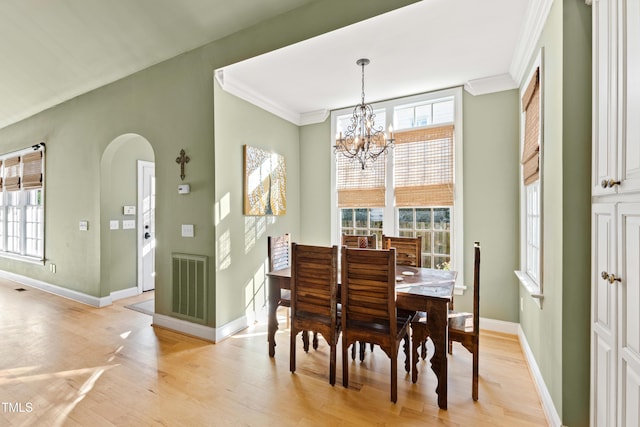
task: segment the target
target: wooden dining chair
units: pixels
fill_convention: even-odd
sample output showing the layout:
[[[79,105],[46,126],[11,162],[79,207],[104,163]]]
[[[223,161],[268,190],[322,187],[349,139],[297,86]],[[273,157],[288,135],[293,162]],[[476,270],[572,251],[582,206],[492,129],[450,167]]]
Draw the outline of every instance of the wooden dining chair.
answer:
[[[351,248],[373,249],[377,249],[377,234],[365,235],[356,235],[342,234],[342,245]],[[361,362],[364,361],[366,350],[366,342],[361,342],[359,343],[355,343],[351,348],[351,352],[352,360],[355,360],[356,354],[356,347],[359,347],[359,357]],[[370,348],[372,352],[375,346],[370,342]]]
[[[338,265],[338,246],[328,247],[301,245],[292,243],[291,283],[291,321],[290,344],[290,370],[293,374],[296,369],[296,335],[300,332],[312,330],[320,333],[330,346],[330,371],[329,378],[331,386],[335,384],[336,376],[336,347],[340,335],[341,325],[337,311]]]
[[[422,236],[414,237],[397,237],[382,235],[382,249],[396,248],[396,265],[404,265],[418,267],[422,267]]]
[[[474,401],[478,399],[478,364],[479,342],[479,307],[480,265],[480,246],[479,242],[474,242],[474,284],[473,313],[461,313],[450,310],[448,317],[449,354],[452,354],[452,342],[460,342],[466,349],[472,353],[473,362],[472,375],[472,397]],[[417,354],[417,346],[429,336],[428,319],[424,312],[417,312],[414,316],[411,323],[412,333],[412,354],[415,358]],[[412,381],[415,383],[417,379],[417,372],[415,368],[412,372]],[[417,363],[413,363],[414,368]]]
[[[473,306],[473,313],[463,313],[452,311],[449,312],[448,328],[449,338],[449,353],[452,354],[452,349],[451,342],[460,342],[472,355],[472,397],[474,401],[478,401],[478,382],[479,336],[479,310],[480,288],[480,258],[481,248],[479,242],[474,242],[474,283]]]
[[[287,233],[279,236],[267,236],[268,252],[268,265],[269,271],[277,271],[285,268],[289,268],[291,259],[290,252],[291,248],[290,235],[291,234]],[[290,307],[290,292],[287,290],[281,290],[278,300],[278,306],[286,307]],[[289,316],[287,316],[287,328],[289,325]]]
[[[267,236],[268,250],[268,265],[269,271],[276,271],[291,267],[291,241],[289,232],[284,234],[277,236]],[[286,318],[287,329],[290,325],[290,316],[291,298],[290,291],[282,289],[278,298],[278,306],[289,308]],[[302,337],[305,351],[309,351],[309,333],[305,331]],[[317,333],[314,332],[312,342],[313,348],[317,349],[318,344]]]
[[[365,235],[356,235],[342,234],[342,246],[346,246],[350,248],[360,248],[377,249],[377,234]]]
[[[403,265],[417,267],[422,267],[422,236],[414,237],[399,237],[382,235],[382,249],[388,249],[392,247],[396,249],[396,265]],[[426,359],[427,355],[427,350],[426,339],[421,342],[421,353],[422,359]],[[415,312],[402,311],[402,315],[414,316]],[[412,337],[412,344],[414,340]]]
[[[400,344],[404,341],[405,361],[405,371],[410,372],[409,333],[410,317],[402,318],[397,316],[395,296],[396,273],[395,258],[395,249],[381,250],[343,248],[341,265],[342,343],[343,386],[349,388],[349,374],[348,347],[358,341],[378,344],[390,358],[391,366],[391,401],[395,403],[397,399],[397,361]]]

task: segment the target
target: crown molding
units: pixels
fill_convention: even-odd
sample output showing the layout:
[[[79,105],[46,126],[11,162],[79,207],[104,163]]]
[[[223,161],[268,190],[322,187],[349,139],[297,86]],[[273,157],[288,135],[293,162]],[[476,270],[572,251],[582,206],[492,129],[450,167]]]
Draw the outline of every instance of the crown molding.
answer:
[[[469,80],[464,86],[465,90],[472,95],[476,96],[478,95],[482,95],[514,89],[519,87],[518,83],[514,80],[510,74],[507,73],[503,74],[479,79]]]
[[[520,36],[510,68],[510,74],[519,86],[528,68],[528,65],[535,52],[541,34],[547,19],[550,10],[554,0],[540,0],[538,1],[529,1],[525,16],[526,16],[522,32]]]
[[[298,126],[302,126],[302,120],[301,115],[269,100],[250,88],[225,76],[223,68],[215,71],[214,75],[220,86],[224,91],[263,109],[273,114]]]

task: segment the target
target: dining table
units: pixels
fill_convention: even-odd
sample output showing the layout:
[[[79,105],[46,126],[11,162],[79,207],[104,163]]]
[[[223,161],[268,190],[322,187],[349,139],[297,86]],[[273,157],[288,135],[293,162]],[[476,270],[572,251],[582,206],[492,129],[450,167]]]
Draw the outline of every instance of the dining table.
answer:
[[[416,312],[425,312],[428,320],[428,335],[434,344],[434,351],[430,360],[432,369],[437,377],[436,391],[438,398],[438,406],[442,409],[447,409],[447,380],[448,316],[449,306],[452,301],[455,282],[457,275],[456,271],[398,265],[396,265],[396,308]],[[269,356],[274,358],[276,345],[275,336],[278,329],[278,322],[276,313],[281,292],[290,290],[291,268],[286,268],[267,273],[269,291],[268,322],[268,334]],[[417,366],[419,358],[417,345],[413,345],[411,357],[413,382],[416,382]],[[412,339],[423,341],[427,337],[413,336]]]

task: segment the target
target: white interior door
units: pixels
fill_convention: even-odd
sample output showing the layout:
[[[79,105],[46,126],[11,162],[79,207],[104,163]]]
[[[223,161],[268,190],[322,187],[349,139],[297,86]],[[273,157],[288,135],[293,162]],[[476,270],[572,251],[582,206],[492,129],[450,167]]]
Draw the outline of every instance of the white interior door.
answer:
[[[146,161],[138,161],[138,268],[138,286],[141,292],[152,290],[155,288],[155,248],[156,244],[155,235],[155,163]]]

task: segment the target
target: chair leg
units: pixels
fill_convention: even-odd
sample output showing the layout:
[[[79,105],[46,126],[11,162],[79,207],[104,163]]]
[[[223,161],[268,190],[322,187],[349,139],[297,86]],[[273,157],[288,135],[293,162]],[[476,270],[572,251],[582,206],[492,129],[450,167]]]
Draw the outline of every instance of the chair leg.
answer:
[[[318,346],[318,333],[319,332],[315,331],[313,333],[312,345],[314,350],[317,350]]]
[[[349,384],[348,373],[348,349],[346,345],[346,342],[343,338],[342,343],[342,366],[343,386],[347,389]]]
[[[473,353],[473,371],[472,382],[473,380],[472,387],[472,397],[474,401],[478,401],[478,379],[479,355],[478,346],[476,342],[475,346],[475,350]]]
[[[359,350],[360,361],[363,362],[365,357],[366,345],[366,343],[364,342],[360,342],[359,345]]]
[[[352,343],[351,350],[351,356],[352,360],[355,360],[356,354],[356,352],[357,342],[353,344]]]
[[[330,352],[330,383],[333,387],[335,385],[336,377],[336,341],[335,339],[331,339]]]
[[[411,351],[409,334],[407,333],[404,338],[404,342],[403,346],[405,355],[405,370],[407,373],[411,372]]]
[[[427,343],[426,339],[422,342],[421,349],[421,355],[420,355],[423,360],[426,360],[427,358]]]
[[[397,352],[392,351],[391,360],[391,401],[396,404],[397,398]]]
[[[451,356],[452,354],[452,342],[450,339],[448,342],[448,352]]]
[[[309,332],[305,330],[301,332],[303,333],[302,334],[303,348],[305,352],[308,352],[309,350]]]
[[[297,333],[292,327],[290,335],[290,372],[294,373],[296,369],[296,337]]]

